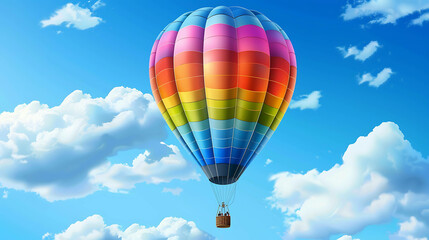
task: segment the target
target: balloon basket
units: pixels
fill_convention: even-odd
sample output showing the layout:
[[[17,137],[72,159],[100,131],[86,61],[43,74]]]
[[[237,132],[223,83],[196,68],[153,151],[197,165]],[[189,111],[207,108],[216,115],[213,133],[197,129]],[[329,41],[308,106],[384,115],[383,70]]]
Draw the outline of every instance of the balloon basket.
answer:
[[[230,216],[217,216],[216,219],[216,227],[219,228],[229,228],[230,226],[231,220]]]
[[[216,227],[219,228],[229,228],[231,224],[231,218],[229,212],[228,205],[225,205],[225,204],[223,201],[221,205],[219,205],[216,218]]]

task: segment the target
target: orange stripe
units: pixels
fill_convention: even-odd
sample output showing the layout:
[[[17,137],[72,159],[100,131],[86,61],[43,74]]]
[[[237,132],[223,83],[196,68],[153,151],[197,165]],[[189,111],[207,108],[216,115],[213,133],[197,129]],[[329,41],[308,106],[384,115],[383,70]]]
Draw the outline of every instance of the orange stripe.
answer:
[[[176,82],[177,88],[179,92],[195,91],[196,90],[204,88],[204,78],[201,76],[198,76],[194,77],[180,79],[177,79]]]
[[[293,90],[288,89],[286,93],[285,98],[284,98],[286,102],[290,102],[292,98],[293,92]]]
[[[226,75],[222,76],[220,75],[216,76],[210,75],[206,75],[204,78],[204,80],[206,88],[221,89],[227,89],[236,88],[237,86],[237,76],[235,75]]]
[[[281,104],[282,104],[283,98],[280,98],[272,95],[267,92],[264,103],[274,108],[280,108]]]
[[[244,89],[254,91],[261,91],[266,92],[267,90],[269,80],[265,78],[260,78],[245,76],[239,76],[238,81],[238,87]]]
[[[232,62],[212,62],[210,63],[205,63],[204,66],[204,74],[205,76],[216,75],[228,75],[230,76],[237,75],[237,64]]]
[[[265,65],[258,64],[254,63],[241,63],[241,59],[240,61],[239,66],[239,75],[251,76],[253,77],[262,78],[266,78],[268,81],[270,68]]]
[[[174,69],[174,72],[176,80],[184,78],[187,78],[197,76],[202,76],[203,74],[203,64],[201,63],[187,63],[189,64],[185,64],[178,66],[177,65]]]
[[[155,66],[155,72],[157,76],[162,70],[169,68],[173,68],[173,58],[171,57],[165,57],[158,61]]]
[[[255,91],[250,91],[243,89],[239,88],[238,90],[238,94],[237,98],[243,100],[251,102],[260,102],[260,103],[264,102],[265,97],[266,93],[265,91],[261,92]]]
[[[286,92],[287,88],[286,86],[273,81],[270,81],[268,85],[268,87],[267,92],[268,92],[278,97],[283,98]]]
[[[177,93],[176,85],[174,81],[172,81],[159,87],[159,92],[162,99],[163,99],[172,95],[176,93]]]
[[[291,66],[290,69],[290,76],[292,76],[296,78],[297,74],[297,68],[293,66]]]
[[[156,77],[156,79],[158,87],[162,86],[169,82],[174,82],[174,70],[171,68],[167,69],[164,69],[166,70],[160,72]]]

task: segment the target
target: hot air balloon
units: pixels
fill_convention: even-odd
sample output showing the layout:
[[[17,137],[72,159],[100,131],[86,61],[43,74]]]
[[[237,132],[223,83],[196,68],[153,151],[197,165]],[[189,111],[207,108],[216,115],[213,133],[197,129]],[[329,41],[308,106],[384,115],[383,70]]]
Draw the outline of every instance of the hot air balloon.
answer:
[[[281,27],[259,12],[239,7],[230,7],[220,6],[203,8],[183,14],[164,28],[156,39],[151,52],[149,67],[151,88],[158,106],[169,127],[180,142],[200,166],[211,183],[219,205],[216,223],[218,227],[230,227],[230,218],[228,207],[233,199],[237,181],[271,137],[282,119],[291,100],[295,85],[297,72],[295,54],[290,40]]]

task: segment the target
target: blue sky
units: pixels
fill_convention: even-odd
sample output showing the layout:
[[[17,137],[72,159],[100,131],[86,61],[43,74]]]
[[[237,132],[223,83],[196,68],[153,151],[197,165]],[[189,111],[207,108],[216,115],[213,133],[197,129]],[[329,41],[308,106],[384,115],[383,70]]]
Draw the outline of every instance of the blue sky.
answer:
[[[142,232],[153,226],[158,226],[156,233],[143,239],[167,239],[163,225],[186,226],[172,230],[184,239],[261,239],[412,239],[429,239],[428,203],[429,183],[424,174],[428,170],[429,138],[428,56],[429,22],[429,1],[409,2],[396,0],[356,2],[350,1],[183,1],[104,1],[97,9],[92,1],[21,1],[5,1],[1,7],[0,26],[0,129],[0,194],[0,239],[43,239],[67,239],[82,230],[84,223],[98,229],[99,237],[89,239],[107,239],[114,232],[126,239],[128,227],[136,223]],[[153,42],[160,31],[182,13],[202,7],[219,5],[240,6],[258,10],[283,27],[291,39],[297,56],[298,74],[293,103],[272,139],[242,177],[237,188],[237,196],[232,208],[232,229],[216,229],[214,225],[216,201],[204,175],[163,123],[150,97],[141,93],[150,93],[148,74],[148,59]],[[71,9],[89,11],[91,21],[85,25],[63,23],[58,26],[42,23],[70,3]],[[199,229],[195,236],[186,236],[186,229]],[[35,103],[15,109],[18,105],[38,100],[42,106]],[[70,225],[86,219],[82,224],[67,232]],[[107,128],[92,129],[106,122],[112,122]],[[374,204],[391,207],[371,209]],[[178,164],[175,168],[169,167],[169,160]],[[74,125],[66,119],[73,119],[81,125]],[[113,231],[112,224],[117,224],[122,227]],[[339,206],[329,213],[335,202]],[[173,195],[168,189],[181,192]],[[94,169],[102,172],[89,174]],[[265,165],[267,158],[273,162]]]

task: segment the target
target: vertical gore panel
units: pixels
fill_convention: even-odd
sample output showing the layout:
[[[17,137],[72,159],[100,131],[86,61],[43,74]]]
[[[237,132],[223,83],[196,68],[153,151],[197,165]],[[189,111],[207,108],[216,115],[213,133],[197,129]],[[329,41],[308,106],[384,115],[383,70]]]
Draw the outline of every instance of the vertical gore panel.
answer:
[[[231,149],[232,143],[232,137],[236,104],[237,80],[237,44],[236,33],[233,16],[229,8],[225,7],[217,7],[212,10],[208,17],[205,28],[204,41],[204,54],[203,58],[204,64],[204,79],[207,102],[209,121],[215,160],[217,164],[230,162]]]

